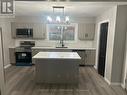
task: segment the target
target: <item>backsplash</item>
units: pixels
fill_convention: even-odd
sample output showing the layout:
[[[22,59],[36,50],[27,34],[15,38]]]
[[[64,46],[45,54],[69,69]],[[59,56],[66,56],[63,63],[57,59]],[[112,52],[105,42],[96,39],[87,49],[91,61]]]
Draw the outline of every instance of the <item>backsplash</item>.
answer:
[[[26,40],[22,39],[18,39],[16,40],[15,41],[15,46],[19,46],[19,42],[22,41],[35,41],[35,46],[48,46],[46,47],[51,46],[55,46],[60,43],[58,42],[60,41],[55,41],[41,40]],[[90,46],[91,47],[95,47],[94,42],[94,40],[90,41],[82,41],[78,40],[76,41],[71,42],[67,41],[69,42],[64,42],[65,44],[65,46],[78,47],[85,47],[83,46],[88,47]]]

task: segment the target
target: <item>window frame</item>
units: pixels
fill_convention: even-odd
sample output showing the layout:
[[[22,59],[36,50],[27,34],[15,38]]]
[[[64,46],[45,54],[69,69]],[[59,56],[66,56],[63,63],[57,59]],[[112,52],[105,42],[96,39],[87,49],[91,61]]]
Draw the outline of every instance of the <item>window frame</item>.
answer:
[[[72,23],[66,26],[74,26],[75,27],[74,40],[64,40],[64,42],[76,42],[78,39],[78,24],[76,23]],[[47,40],[51,42],[58,42],[60,40],[50,40],[49,37],[49,25],[56,25],[65,26],[67,25],[59,24],[46,24],[46,30],[47,36]]]

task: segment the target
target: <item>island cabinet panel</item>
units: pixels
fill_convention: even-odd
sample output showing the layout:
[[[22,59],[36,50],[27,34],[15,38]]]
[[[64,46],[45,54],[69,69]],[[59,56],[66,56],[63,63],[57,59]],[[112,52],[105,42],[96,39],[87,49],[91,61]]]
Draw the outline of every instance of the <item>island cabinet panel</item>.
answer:
[[[33,30],[33,37],[32,38],[35,39],[45,39],[46,37],[46,24],[40,23],[27,23],[23,22],[25,23],[21,22],[23,23],[17,22],[12,22],[11,25],[12,37],[15,38],[19,38],[17,37],[16,36],[16,29],[19,28],[32,28]],[[31,38],[30,38],[30,39],[31,39]]]
[[[81,59],[81,57],[75,52],[40,52],[33,57],[32,58],[35,62],[35,78],[37,83],[52,83],[59,84],[57,83],[66,84],[75,84],[77,85],[79,81],[78,82],[79,76],[79,62]]]
[[[62,59],[36,59],[35,62],[36,62],[35,67],[36,68],[35,73],[36,82],[39,83],[62,83],[67,84],[65,83],[69,84],[67,83],[72,84],[78,84],[79,74],[79,69],[78,64],[79,66],[79,60],[75,60],[71,59],[72,60]]]
[[[93,23],[88,23],[90,24],[86,23],[88,24],[84,23],[79,23],[78,26],[78,36],[79,40],[93,40],[94,39],[95,31],[95,24]]]

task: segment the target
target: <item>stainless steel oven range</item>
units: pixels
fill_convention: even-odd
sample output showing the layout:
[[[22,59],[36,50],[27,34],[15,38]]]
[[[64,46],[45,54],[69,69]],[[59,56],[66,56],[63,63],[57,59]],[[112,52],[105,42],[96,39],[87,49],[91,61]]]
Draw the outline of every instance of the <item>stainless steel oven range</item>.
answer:
[[[33,41],[22,41],[21,40],[20,45],[19,47],[16,47],[16,53],[15,51],[16,61],[16,66],[31,66],[32,64],[32,52],[31,47],[35,46],[35,42]]]

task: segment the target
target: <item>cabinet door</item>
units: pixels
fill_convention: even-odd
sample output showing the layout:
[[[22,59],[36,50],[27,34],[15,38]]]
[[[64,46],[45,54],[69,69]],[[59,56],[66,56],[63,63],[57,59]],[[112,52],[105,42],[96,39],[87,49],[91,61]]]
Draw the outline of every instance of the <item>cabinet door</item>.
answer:
[[[81,58],[79,65],[82,66],[86,65],[85,64],[86,56],[85,50],[72,50],[73,52],[77,52],[78,54]]]
[[[85,65],[85,58],[86,60],[85,51],[83,50],[81,51],[77,51],[77,52],[81,58],[80,65]]]
[[[86,58],[85,62],[86,60],[85,65],[95,65],[95,59],[96,51],[94,50],[86,50]]]
[[[11,28],[12,38],[16,38],[16,25],[13,21],[11,24]]]
[[[45,39],[46,29],[46,25],[41,23],[40,24],[38,23],[34,23],[33,26],[33,32],[34,30],[33,34],[33,38],[41,39]]]
[[[84,23],[80,23],[78,26],[78,38],[81,40],[93,40],[94,39],[95,31],[95,24],[91,23],[87,24],[89,23],[86,24]]]
[[[85,24],[78,24],[78,37],[81,41],[82,40],[85,38],[84,35],[86,31],[84,31],[85,27],[86,27]]]
[[[16,64],[15,52],[15,48],[9,48],[9,52],[10,62],[13,66],[14,65]]]

